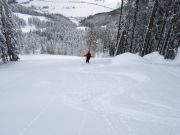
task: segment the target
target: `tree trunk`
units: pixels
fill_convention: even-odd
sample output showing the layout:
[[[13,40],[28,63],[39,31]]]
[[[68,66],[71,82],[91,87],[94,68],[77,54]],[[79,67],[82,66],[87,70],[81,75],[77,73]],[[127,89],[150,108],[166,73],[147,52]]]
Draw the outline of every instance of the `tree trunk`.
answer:
[[[151,33],[153,26],[155,18],[156,13],[159,5],[159,2],[156,0],[155,1],[151,15],[149,21],[147,29],[145,36],[144,41],[140,54],[141,57],[142,55],[142,57],[147,54],[150,53],[150,50],[148,49],[150,45],[150,41],[149,43],[151,37]]]
[[[116,46],[114,47],[116,47],[114,56],[115,55],[116,57],[117,54],[116,53],[119,47],[120,41],[120,39],[121,35],[120,37],[121,33],[120,35],[121,31],[122,28],[121,27],[122,19],[122,15],[124,3],[124,0],[121,0],[122,4],[121,2],[120,15],[118,28],[117,39]]]
[[[132,48],[133,48],[134,35],[135,31],[136,23],[137,19],[137,15],[139,6],[139,0],[136,0],[136,4],[134,16],[133,23],[132,33],[130,45],[130,50],[128,51],[133,52]]]
[[[126,33],[124,29],[119,40],[119,44],[115,51],[115,56],[120,54],[123,53],[124,47],[123,42],[125,33]],[[121,47],[120,45],[121,43]]]
[[[164,32],[165,24],[166,26],[167,16],[167,12],[164,16],[162,30],[161,28],[160,36],[156,49],[156,51],[159,51],[162,38]]]
[[[173,30],[173,26],[171,26],[168,31],[165,41],[165,42],[161,50],[161,54],[166,57],[167,55],[167,51],[169,47],[169,42],[171,34]]]

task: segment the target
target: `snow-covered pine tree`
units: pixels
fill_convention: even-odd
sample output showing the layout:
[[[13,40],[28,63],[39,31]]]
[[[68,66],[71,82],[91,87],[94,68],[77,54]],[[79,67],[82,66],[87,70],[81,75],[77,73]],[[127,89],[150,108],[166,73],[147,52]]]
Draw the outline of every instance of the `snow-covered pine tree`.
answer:
[[[2,6],[0,3],[0,60],[1,58],[4,63],[7,61],[7,47],[5,43],[6,43],[6,40],[3,33],[5,32],[3,32],[2,21],[2,13],[1,15],[2,11]]]
[[[2,30],[0,27],[0,60],[1,58],[4,63],[7,61],[7,50],[5,44],[6,40],[5,42],[5,38],[2,32]],[[0,26],[1,28],[1,23]]]
[[[0,13],[1,15],[2,31],[2,35],[4,35],[5,41],[5,45],[7,48],[8,59],[11,61],[16,61],[20,58],[18,58],[17,46],[16,42],[17,32],[16,27],[14,21],[12,17],[12,14],[9,8],[6,0],[0,0],[1,9]]]

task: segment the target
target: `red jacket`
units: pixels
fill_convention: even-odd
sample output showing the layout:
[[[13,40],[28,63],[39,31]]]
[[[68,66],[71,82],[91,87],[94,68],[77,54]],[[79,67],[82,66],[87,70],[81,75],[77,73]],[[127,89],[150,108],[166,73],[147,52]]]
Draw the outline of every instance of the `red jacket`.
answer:
[[[86,58],[90,59],[92,56],[89,50],[84,56],[86,56]]]

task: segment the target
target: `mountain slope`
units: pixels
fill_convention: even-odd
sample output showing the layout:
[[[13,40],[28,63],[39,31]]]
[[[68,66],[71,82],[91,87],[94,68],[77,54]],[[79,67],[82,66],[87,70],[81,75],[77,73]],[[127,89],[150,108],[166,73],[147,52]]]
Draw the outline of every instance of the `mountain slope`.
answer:
[[[83,26],[88,26],[93,25],[98,26],[102,26],[106,25],[110,23],[117,23],[119,18],[119,9],[119,8],[112,11],[103,13],[99,13],[94,15],[92,15],[80,21],[80,24]]]
[[[95,13],[107,12],[117,8],[119,5],[118,0],[111,0],[113,1],[107,0],[109,1],[101,0],[66,0],[35,0],[31,1],[25,0],[18,0],[19,3],[25,6],[29,6],[28,7],[32,6],[36,8],[36,10],[43,12],[50,13],[58,13],[68,17],[88,17],[86,16],[97,14]]]
[[[71,55],[82,55],[83,51],[86,51],[85,34],[84,30],[78,29],[77,25],[74,23],[68,18],[63,16],[64,15],[56,14],[40,13],[36,11],[31,7],[32,8],[25,7],[18,4],[12,4],[11,7],[12,10],[16,16],[15,17],[16,22],[17,26],[21,29],[23,33],[20,36],[18,40],[22,47],[19,48],[19,52],[22,54],[40,54],[38,53],[46,54],[50,54]]]

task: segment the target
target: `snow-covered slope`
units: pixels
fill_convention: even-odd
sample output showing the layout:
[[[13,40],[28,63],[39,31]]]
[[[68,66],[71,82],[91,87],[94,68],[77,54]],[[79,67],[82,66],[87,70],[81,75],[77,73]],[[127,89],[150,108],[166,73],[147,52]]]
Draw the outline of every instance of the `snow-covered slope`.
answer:
[[[175,63],[162,60],[157,54],[152,54],[145,58],[141,58],[136,55],[130,54],[126,54],[113,58],[98,58],[92,59],[89,65],[84,64],[84,59],[78,57],[41,55],[35,56],[21,56],[21,61],[0,66],[0,72],[1,76],[0,81],[1,85],[0,90],[0,134],[3,135],[180,135],[180,129],[180,72],[179,59],[175,60]]]
[[[31,0],[16,0],[20,3],[25,6],[33,6],[39,11],[49,13],[58,13],[63,15],[67,17],[88,17],[86,16],[97,14],[95,13],[107,12],[117,8],[119,5],[119,0]]]
[[[38,29],[33,25],[29,25],[28,20],[29,19],[33,18],[37,18],[42,21],[47,21],[48,19],[43,16],[36,16],[25,14],[19,13],[15,13],[13,14],[20,18],[24,20],[26,22],[26,26],[25,27],[21,27],[22,32],[24,32],[24,33],[36,30]]]

